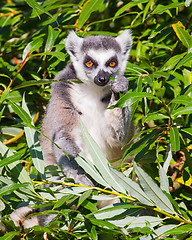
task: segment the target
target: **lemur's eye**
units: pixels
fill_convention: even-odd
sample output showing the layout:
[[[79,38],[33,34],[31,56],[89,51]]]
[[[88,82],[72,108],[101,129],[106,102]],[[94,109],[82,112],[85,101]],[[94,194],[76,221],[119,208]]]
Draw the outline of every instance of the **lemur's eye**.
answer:
[[[92,61],[88,61],[85,63],[87,67],[92,67],[93,66],[93,62]]]
[[[115,61],[111,61],[109,64],[110,67],[115,67],[116,66],[116,62]]]

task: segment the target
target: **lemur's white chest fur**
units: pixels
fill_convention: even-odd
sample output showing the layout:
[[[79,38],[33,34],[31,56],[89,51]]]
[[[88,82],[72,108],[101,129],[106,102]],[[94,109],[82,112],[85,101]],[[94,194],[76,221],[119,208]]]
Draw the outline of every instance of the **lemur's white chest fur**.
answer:
[[[104,97],[109,93],[109,86],[103,88],[93,85],[89,86],[82,83],[83,84],[74,84],[70,91],[71,95],[71,99],[74,106],[78,111],[82,113],[80,116],[81,119],[85,125],[88,131],[96,142],[101,148],[105,153],[107,149],[107,141],[110,138],[108,130],[108,120],[106,115],[107,107],[101,100]],[[80,147],[83,152],[87,152],[85,147],[83,143],[81,131],[80,126],[79,126],[73,130],[73,134],[75,137],[76,144]]]

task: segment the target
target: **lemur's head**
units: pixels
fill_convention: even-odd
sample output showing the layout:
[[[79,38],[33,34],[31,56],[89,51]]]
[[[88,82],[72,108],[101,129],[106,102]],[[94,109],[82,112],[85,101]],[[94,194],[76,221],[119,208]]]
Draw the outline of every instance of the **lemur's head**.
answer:
[[[109,78],[119,74],[122,75],[124,72],[126,67],[127,61],[132,44],[131,34],[129,30],[125,30],[124,32],[117,37],[105,36],[91,36],[83,38],[77,36],[74,31],[71,31],[66,39],[65,46],[66,44],[66,49],[70,56],[71,60],[76,72],[78,78],[86,84],[93,83],[99,86],[105,86],[109,82]]]

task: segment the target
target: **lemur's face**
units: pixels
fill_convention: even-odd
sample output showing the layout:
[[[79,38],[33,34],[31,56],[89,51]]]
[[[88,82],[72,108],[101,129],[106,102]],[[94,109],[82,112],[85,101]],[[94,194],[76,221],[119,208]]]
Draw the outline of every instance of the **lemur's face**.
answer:
[[[90,49],[85,55],[83,61],[83,68],[88,78],[97,85],[100,86],[104,86],[108,83],[111,76],[113,77],[118,71],[119,69],[119,59],[116,52],[115,51],[111,49],[107,50],[99,49],[98,50]]]
[[[69,34],[66,40],[66,49],[69,54],[77,76],[80,80],[87,84],[94,84],[101,87],[105,86],[108,84],[110,77],[115,77],[115,75],[122,74],[124,73],[130,49],[131,49],[132,41],[130,32],[127,30],[117,37],[105,36],[91,36],[84,38],[78,37],[73,31]]]

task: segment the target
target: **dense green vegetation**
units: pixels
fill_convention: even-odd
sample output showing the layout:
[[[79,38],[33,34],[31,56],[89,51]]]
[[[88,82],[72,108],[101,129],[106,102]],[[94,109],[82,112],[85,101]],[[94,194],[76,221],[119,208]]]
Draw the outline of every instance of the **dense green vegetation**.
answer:
[[[192,23],[192,13],[191,0],[182,1],[176,0],[161,1],[151,0],[116,1],[92,0],[74,1],[58,0],[3,0],[0,4],[0,116],[1,127],[0,144],[0,214],[1,218],[0,227],[0,239],[140,239],[192,239],[192,93],[192,37],[191,33]],[[79,36],[102,34],[115,36],[124,29],[131,29],[133,36],[133,48],[131,52],[125,75],[129,78],[129,93],[122,97],[114,107],[123,107],[131,104],[133,115],[133,120],[138,129],[137,140],[125,151],[124,158],[134,155],[132,164],[121,163],[114,171],[82,125],[83,136],[94,162],[95,169],[87,159],[86,166],[82,154],[76,159],[99,184],[97,188],[90,188],[86,186],[75,185],[71,179],[57,179],[61,174],[59,167],[44,168],[42,155],[38,137],[41,133],[40,128],[41,119],[50,95],[50,84],[55,76],[67,63],[69,58],[65,50],[64,39],[71,28],[75,30]],[[39,208],[51,206],[50,214],[54,213],[58,216],[45,228],[38,226],[28,229],[14,226],[13,222],[9,220],[9,215],[14,209],[29,204],[33,207]],[[107,198],[109,194],[121,197],[121,203],[97,211],[96,200]],[[133,182],[134,175],[138,178],[138,182]],[[153,212],[152,216],[146,215]],[[142,211],[143,215],[138,215]]]

